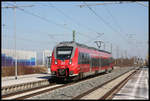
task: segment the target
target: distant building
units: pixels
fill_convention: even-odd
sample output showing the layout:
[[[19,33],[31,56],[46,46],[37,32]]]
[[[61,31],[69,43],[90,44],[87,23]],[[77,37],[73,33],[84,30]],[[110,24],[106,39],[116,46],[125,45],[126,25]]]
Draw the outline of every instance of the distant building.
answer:
[[[17,63],[18,65],[31,66],[35,66],[36,64],[36,52],[32,51],[17,50],[16,49]],[[15,64],[15,51],[11,49],[2,49],[2,53],[0,54],[2,54],[1,58],[2,66],[14,66]]]

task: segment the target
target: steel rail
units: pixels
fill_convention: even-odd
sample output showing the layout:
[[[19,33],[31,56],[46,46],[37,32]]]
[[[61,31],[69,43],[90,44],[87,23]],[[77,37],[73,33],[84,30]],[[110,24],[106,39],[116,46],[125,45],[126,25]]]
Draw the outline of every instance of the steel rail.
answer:
[[[31,91],[35,91],[39,89],[45,88],[47,89],[36,92],[25,95],[18,97],[12,99],[24,99],[29,98],[34,96],[39,95],[43,93],[49,92],[57,89],[60,88],[72,85],[86,80],[92,79],[94,77],[105,75],[105,73],[100,73],[102,74],[99,74],[95,76],[91,76],[84,78],[84,79],[73,82],[71,81],[72,82],[67,82],[67,84],[61,85],[56,87],[48,88],[48,89],[45,87],[49,87],[55,85],[56,85],[56,81],[55,83],[50,83],[50,81],[48,80],[41,80],[46,82],[48,83],[42,83],[41,81],[41,85],[43,86],[33,86],[33,84],[31,88],[31,86],[28,86],[28,89],[21,90],[17,91],[13,91],[15,92],[13,94],[12,92],[8,94],[4,94],[2,95],[2,99],[5,98],[3,99],[7,99],[7,97],[15,96],[16,95],[26,93]],[[97,87],[96,86],[95,90],[100,87],[101,86]],[[93,89],[88,92],[90,93]],[[123,73],[124,74],[127,72]],[[72,98],[75,99],[77,98]],[[23,85],[22,83],[21,85]],[[34,85],[36,85],[35,83]]]
[[[117,92],[120,91],[120,90],[130,79],[132,77],[138,72],[141,72],[136,70],[134,72],[128,76],[122,81],[118,84],[112,89],[99,99],[104,99],[104,100],[108,99],[112,99]]]
[[[103,87],[105,85],[113,81],[119,77],[129,72],[129,71],[126,71],[126,72],[108,81],[107,81],[104,83],[87,91],[87,92],[81,94],[73,98],[72,98],[72,100],[78,100],[84,97],[84,96],[86,96],[92,92],[96,90]],[[118,85],[124,82],[119,83],[116,87],[115,87],[113,89],[105,94],[104,94],[104,96],[102,96],[101,98],[99,98],[99,101],[100,99],[106,99],[110,93],[110,94],[112,91],[115,90]],[[135,71],[133,73],[135,73],[138,69],[135,69]],[[128,77],[130,77],[130,75]],[[132,75],[132,74],[131,74]],[[127,78],[126,78],[127,79]],[[126,81],[127,82],[127,81]]]
[[[24,99],[34,96],[44,93],[52,91],[57,89],[60,88],[72,85],[76,83],[77,83],[87,80],[92,79],[94,77],[105,75],[105,73],[101,73],[96,75],[91,75],[82,79],[74,81],[64,82],[66,83],[68,83],[60,86],[59,86],[43,90],[41,90],[41,91],[30,94],[28,94],[24,96],[14,98],[13,100],[18,100],[22,99],[20,100]],[[4,94],[2,95],[2,99],[6,99],[13,96],[26,93],[31,91],[40,90],[40,89],[56,85],[57,84],[55,81],[54,83],[50,83],[47,85],[39,86],[31,88],[33,87],[31,87],[27,89],[22,90],[18,90],[10,93]],[[40,82],[44,81],[42,82],[46,81],[47,82],[48,81],[49,82],[51,81],[45,80],[44,80],[40,81]],[[20,86],[21,85],[25,85],[23,84],[18,84],[20,85],[16,85],[16,87]],[[28,84],[33,84],[31,82],[29,83],[25,83]],[[7,86],[11,88],[13,87],[9,86]],[[7,88],[6,86],[5,88]]]

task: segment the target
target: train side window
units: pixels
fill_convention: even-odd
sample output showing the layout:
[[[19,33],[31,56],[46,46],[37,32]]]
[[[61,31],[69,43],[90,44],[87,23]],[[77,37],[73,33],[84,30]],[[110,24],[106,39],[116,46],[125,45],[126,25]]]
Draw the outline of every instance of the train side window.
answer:
[[[89,64],[89,54],[87,52],[87,64]]]
[[[112,63],[112,58],[109,58],[109,63]]]
[[[95,57],[95,66],[97,66],[97,59]]]
[[[82,53],[82,64],[84,64],[84,53]]]
[[[106,61],[106,66],[109,66],[109,62],[107,58]]]
[[[92,57],[92,68],[94,65],[94,59]]]
[[[101,66],[101,58],[99,58],[99,66]]]
[[[104,59],[105,62],[105,66],[107,66],[107,59]]]
[[[85,53],[83,53],[83,64],[85,64]]]
[[[106,66],[106,59],[104,59],[104,66]]]
[[[100,65],[99,61],[100,59],[99,57],[98,59],[98,68]]]
[[[80,64],[82,64],[82,55],[80,51]]]
[[[99,56],[97,59],[97,65],[99,68]]]
[[[105,62],[103,58],[103,66],[105,66]]]
[[[99,68],[99,58],[97,58],[97,65]]]
[[[99,56],[99,66],[101,66],[101,58]]]
[[[101,58],[101,62],[102,68],[104,65],[104,60],[105,59]]]
[[[85,55],[85,64],[88,64],[88,56],[86,52]]]
[[[104,61],[105,65],[103,66],[106,66],[107,65],[106,60],[105,58]]]
[[[86,63],[85,62],[85,57],[83,52],[82,54],[82,64]]]
[[[95,67],[95,58],[93,58],[93,67]]]
[[[94,57],[94,66],[96,66],[96,59]]]
[[[88,53],[88,64],[90,64],[90,55]]]
[[[80,53],[80,64],[82,64],[82,53]]]
[[[98,65],[97,58],[96,59],[96,67]]]
[[[83,54],[81,52],[81,64],[83,64]]]
[[[88,64],[88,53],[86,53],[86,64]]]
[[[106,64],[108,67],[109,63],[109,59],[106,59]]]
[[[103,67],[103,59],[101,58],[100,64],[101,62],[101,67]]]
[[[97,65],[96,58],[94,58],[94,62],[95,62],[94,66],[96,66]]]
[[[90,55],[88,53],[88,63],[89,65],[91,60],[90,59]]]
[[[96,58],[94,58],[94,62],[95,62],[94,66],[97,66]]]
[[[109,60],[109,64],[112,63],[112,59],[110,58]]]
[[[96,57],[96,66],[98,66],[98,59]]]
[[[87,64],[87,52],[85,55],[85,64]]]
[[[91,59],[92,63],[92,68],[94,65],[94,58]]]
[[[107,59],[105,59],[105,66],[109,65],[107,63]]]
[[[86,53],[84,53],[84,62],[86,65],[86,59],[87,61],[86,57]]]
[[[111,63],[113,63],[113,58],[111,56],[110,60],[111,58]]]
[[[91,68],[93,65],[93,58],[91,58]]]
[[[99,56],[97,59],[98,66],[99,68]]]
[[[86,52],[86,64],[88,64],[88,54]]]
[[[105,59],[103,59],[103,66],[105,66]]]
[[[111,61],[110,60],[110,58],[106,61],[108,61],[108,67]]]
[[[82,64],[82,53],[80,53],[80,64]]]
[[[82,54],[83,53],[79,52],[78,63],[81,64],[82,64]]]
[[[88,56],[89,60],[89,64],[90,64],[91,58],[89,54]]]

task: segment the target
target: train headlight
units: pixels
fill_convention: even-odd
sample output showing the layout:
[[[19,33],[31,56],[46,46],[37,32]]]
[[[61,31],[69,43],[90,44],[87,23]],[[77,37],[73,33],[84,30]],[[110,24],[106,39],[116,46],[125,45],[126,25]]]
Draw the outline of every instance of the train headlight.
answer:
[[[57,64],[57,60],[55,60],[55,64]]]
[[[72,60],[70,58],[69,64],[72,64]]]

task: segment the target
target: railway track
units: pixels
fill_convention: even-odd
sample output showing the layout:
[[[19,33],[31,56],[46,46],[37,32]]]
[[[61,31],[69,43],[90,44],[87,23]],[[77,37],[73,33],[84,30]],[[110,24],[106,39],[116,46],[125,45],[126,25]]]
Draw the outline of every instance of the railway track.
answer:
[[[41,91],[41,90],[45,88],[48,89],[49,88],[50,90],[51,87],[55,87],[53,88],[58,87],[60,87],[58,85],[56,86],[55,84],[52,84],[48,85],[40,87],[33,88],[29,89],[16,92],[4,95],[2,95],[2,99],[22,99],[27,98],[31,96],[33,96],[33,94],[37,94],[36,93]]]
[[[1,90],[2,90],[2,99],[13,99],[17,100],[20,99],[24,99],[34,96],[47,92],[49,92],[56,89],[64,87],[80,82],[91,78],[95,76],[90,76],[88,77],[87,77],[81,80],[75,81],[69,81],[68,83],[68,81],[64,83],[58,82],[57,83],[53,81],[49,80],[44,80],[33,82],[21,84],[10,86],[3,87]],[[105,73],[100,73],[102,74],[97,74],[96,76],[102,75]],[[59,83],[61,84],[58,84]]]
[[[56,83],[51,83],[47,85],[43,86],[36,87],[24,90],[20,91],[16,91],[16,92],[3,95],[2,94],[2,99],[12,99],[17,100],[24,99],[34,96],[47,92],[53,91],[53,90],[67,86],[71,85],[72,83],[73,85],[73,82],[65,84],[63,83],[58,84],[55,82]]]
[[[137,70],[133,72],[119,83],[109,91],[102,97],[99,99],[112,99],[117,92],[121,90],[120,89],[130,80],[130,78],[134,76],[135,74],[140,72],[140,70]]]
[[[37,95],[44,94],[44,93],[53,91],[57,89],[62,88],[68,87],[74,84],[82,82],[93,78],[94,77],[96,77],[104,75],[104,73],[102,73],[96,76],[92,76],[82,79],[84,80],[78,80],[80,81],[65,83],[67,84],[62,83],[58,84],[59,83],[50,83],[50,81],[48,80],[43,81],[43,84],[42,81],[40,85],[39,83],[40,86],[36,86],[39,84],[35,84],[35,81],[33,85],[32,83],[32,87],[31,85],[26,87],[28,87],[28,89],[20,90],[22,89],[18,90],[17,90],[12,93],[8,93],[2,94],[2,99],[26,99]],[[85,93],[83,94],[79,94],[81,95],[73,98],[74,99],[79,99],[85,95]],[[16,88],[19,89],[19,88],[20,87]],[[88,92],[86,93],[87,95],[88,93]],[[104,85],[107,83],[103,84]],[[13,88],[12,86],[11,88]],[[95,89],[97,89],[96,87]]]
[[[79,95],[79,96],[74,97],[73,100],[80,100],[78,99],[82,100],[80,99],[85,100],[93,99],[95,100],[99,100],[104,99],[102,100],[112,99],[114,95],[115,94],[125,85],[130,78],[138,72],[140,72],[140,70],[138,69],[134,70],[133,70],[129,72],[125,73],[122,75],[118,77],[111,79],[111,80],[104,83],[103,84],[96,87],[92,89],[91,89],[84,93]]]

